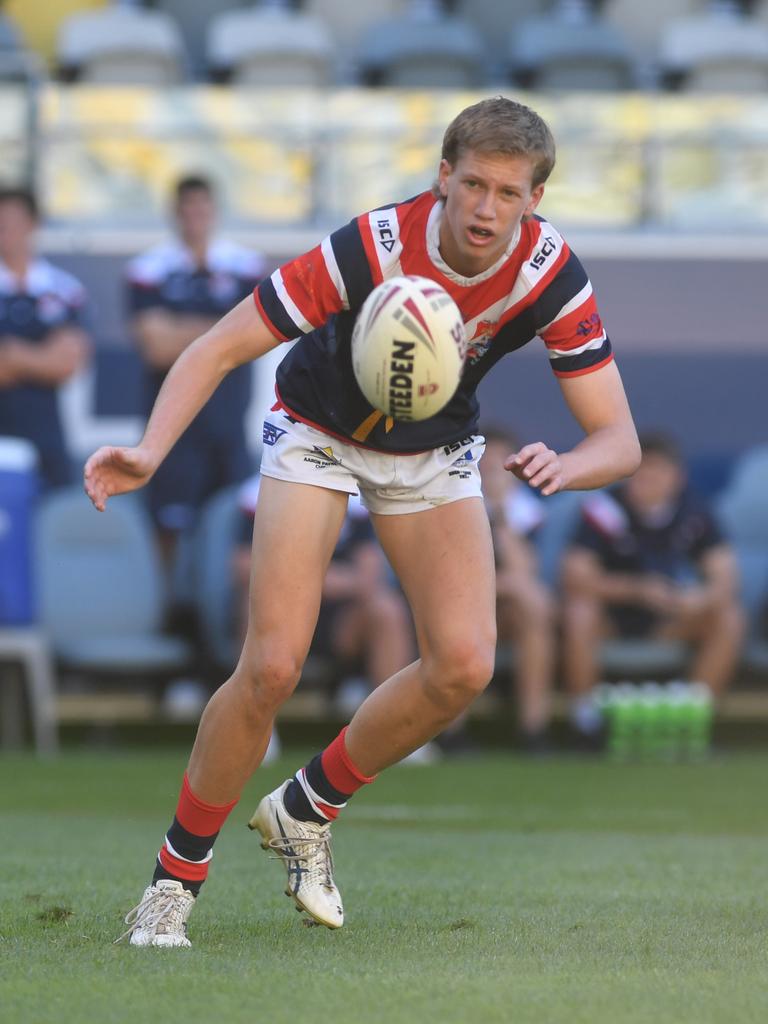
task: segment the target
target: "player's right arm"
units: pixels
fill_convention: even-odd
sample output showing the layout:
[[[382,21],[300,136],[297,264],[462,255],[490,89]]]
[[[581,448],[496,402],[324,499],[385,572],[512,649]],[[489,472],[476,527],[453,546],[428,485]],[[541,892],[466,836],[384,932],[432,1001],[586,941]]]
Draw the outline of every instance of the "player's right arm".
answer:
[[[248,296],[184,350],[167,374],[156,400],[141,442],[134,448],[102,447],[90,457],[85,468],[85,490],[96,508],[103,511],[109,497],[137,489],[147,482],[181,435],[229,372],[238,366],[257,358],[280,344],[259,313],[252,297]]]

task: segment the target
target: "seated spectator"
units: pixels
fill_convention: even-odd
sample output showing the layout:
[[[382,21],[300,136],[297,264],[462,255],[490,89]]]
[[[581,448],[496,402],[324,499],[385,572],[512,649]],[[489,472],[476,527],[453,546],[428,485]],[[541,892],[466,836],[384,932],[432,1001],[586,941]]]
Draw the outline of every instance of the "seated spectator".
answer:
[[[544,504],[529,487],[504,468],[504,461],[516,447],[515,439],[503,430],[492,428],[485,431],[486,449],[480,464],[483,491],[492,531],[496,564],[497,616],[499,642],[512,641],[516,655],[513,674],[517,699],[520,740],[523,749],[532,753],[545,751],[548,746],[547,732],[550,718],[555,645],[553,598],[538,575],[536,552],[531,540],[544,518]]]
[[[39,218],[37,202],[32,192],[24,187],[0,189],[0,434],[25,438],[34,444],[38,452],[40,473],[44,484],[50,487],[66,485],[72,481],[71,465],[58,406],[58,389],[85,364],[88,354],[88,343],[84,327],[85,293],[79,280],[35,254],[35,236]]]
[[[180,353],[250,292],[263,274],[264,264],[260,255],[214,235],[217,212],[213,185],[204,177],[187,175],[175,186],[173,215],[177,239],[158,245],[133,260],[128,267],[128,296],[132,328],[147,370],[147,410],[152,407],[166,374]],[[148,497],[165,558],[170,564],[179,534],[193,525],[204,501],[219,489],[244,480],[253,470],[245,434],[245,417],[251,398],[251,366],[244,365],[228,375],[174,447],[149,484]]]
[[[583,735],[597,734],[601,723],[591,695],[598,680],[600,641],[611,636],[687,641],[694,649],[689,680],[705,683],[717,699],[729,685],[739,654],[745,620],[737,598],[738,580],[734,554],[722,535],[709,508],[688,490],[682,457],[673,441],[659,434],[641,437],[642,461],[634,476],[609,492],[596,493],[585,499],[581,523],[563,562],[564,608],[564,662],[567,684],[573,699],[572,714],[574,727]]]
[[[352,494],[336,548],[328,568],[323,587],[320,614],[313,642],[313,652],[334,660],[344,689],[344,682],[364,681],[364,686],[348,687],[340,711],[350,716],[372,689],[401,669],[415,658],[413,631],[406,601],[392,582],[384,555],[376,539],[367,510],[356,495]],[[242,540],[234,555],[234,568],[242,635],[247,619],[248,584],[250,575],[252,522],[258,494],[258,476],[247,482],[242,491],[241,504],[244,513]]]

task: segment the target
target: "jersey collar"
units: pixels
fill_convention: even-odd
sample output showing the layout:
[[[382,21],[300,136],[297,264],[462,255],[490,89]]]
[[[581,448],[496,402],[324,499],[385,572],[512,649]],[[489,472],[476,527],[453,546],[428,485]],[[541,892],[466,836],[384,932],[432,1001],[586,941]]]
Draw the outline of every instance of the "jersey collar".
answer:
[[[517,229],[505,251],[493,265],[479,274],[469,277],[462,276],[452,269],[443,259],[439,250],[439,235],[444,209],[443,201],[436,200],[429,214],[426,229],[426,244],[429,257],[434,266],[446,277],[453,282],[464,287],[472,286],[486,281],[497,273],[509,258],[519,244],[521,233],[521,224]]]

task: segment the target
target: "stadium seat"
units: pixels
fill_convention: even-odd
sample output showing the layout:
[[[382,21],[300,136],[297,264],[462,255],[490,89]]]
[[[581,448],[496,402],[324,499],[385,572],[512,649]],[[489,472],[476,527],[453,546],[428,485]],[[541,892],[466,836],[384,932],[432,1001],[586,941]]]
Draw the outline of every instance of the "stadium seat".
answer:
[[[169,15],[174,21],[182,36],[191,74],[196,79],[204,79],[207,75],[206,52],[206,43],[211,20],[218,14],[238,6],[244,6],[243,0],[238,5],[237,0],[153,0],[152,7]]]
[[[440,13],[433,4],[413,4],[402,16],[373,23],[363,35],[357,56],[361,81],[367,85],[412,88],[472,88],[486,84],[488,62],[487,51],[479,34],[470,21]]]
[[[633,88],[637,83],[636,61],[629,44],[614,25],[586,9],[576,7],[574,15],[555,11],[548,16],[530,18],[521,22],[511,33],[508,54],[509,78],[523,87],[544,90],[587,90],[612,91]]]
[[[111,7],[104,10],[73,15],[62,23],[58,37],[57,58],[63,79],[106,84],[137,84],[159,86],[177,83],[184,78],[184,50],[181,36],[174,21],[165,13],[130,7]]]
[[[0,82],[15,81],[22,81],[26,82],[42,75],[43,70],[42,63],[36,54],[25,47],[21,37],[14,23],[6,15],[0,14]]]
[[[662,80],[670,88],[683,88],[688,91],[764,92],[768,85],[768,28],[756,20],[736,13],[719,13],[717,9],[696,17],[675,20],[666,26],[661,39],[659,57]]]
[[[42,754],[51,754],[57,752],[58,744],[55,698],[55,681],[51,654],[44,632],[35,626],[21,627],[0,627],[0,688],[4,688],[0,706],[2,710],[3,732],[8,728],[8,720],[18,715],[18,703],[7,699],[7,679],[3,670],[6,663],[20,663],[27,692],[34,740],[37,751]]]
[[[330,84],[333,77],[335,58],[332,36],[324,23],[308,15],[284,9],[266,7],[262,9],[234,10],[217,15],[210,23],[207,42],[207,65],[212,78],[221,81],[233,81],[239,85],[313,87]]]
[[[35,535],[35,573],[41,626],[46,630],[54,655],[63,668],[76,669],[84,673],[170,676],[188,669],[193,655],[186,642],[161,633],[164,610],[163,576],[150,525],[139,499],[129,496],[113,499],[105,513],[95,511],[79,486],[54,492],[42,504],[37,517]]]
[[[745,666],[761,672],[768,672],[768,634],[766,630],[768,615],[768,444],[754,448],[744,455],[737,464],[731,483],[718,501],[717,510],[725,531],[735,548],[740,570],[742,599],[748,616],[748,631],[743,658]]]
[[[239,509],[239,495],[242,485],[235,485],[219,492],[209,499],[201,513],[195,539],[195,599],[204,647],[213,664],[229,672],[236,662],[238,653],[235,632],[235,619],[232,558],[234,547],[239,538],[239,528],[241,513]]]

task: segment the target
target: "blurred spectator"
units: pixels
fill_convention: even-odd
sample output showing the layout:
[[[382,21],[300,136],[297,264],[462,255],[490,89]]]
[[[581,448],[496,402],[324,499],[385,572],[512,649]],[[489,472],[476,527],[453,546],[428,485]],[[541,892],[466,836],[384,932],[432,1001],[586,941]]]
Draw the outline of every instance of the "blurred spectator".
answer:
[[[406,602],[393,583],[382,551],[376,539],[368,513],[357,495],[351,495],[345,520],[324,581],[321,610],[313,643],[313,653],[334,659],[342,683],[336,698],[345,705],[341,710],[351,715],[374,687],[400,670],[415,657],[412,628]],[[241,634],[248,616],[246,606],[251,563],[250,543],[259,478],[255,477],[242,488],[241,505],[244,513],[242,541],[235,554],[235,576],[239,595],[238,606]]]
[[[641,439],[642,461],[634,476],[609,492],[595,493],[584,502],[581,523],[563,562],[564,604],[564,660],[567,684],[574,700],[572,710],[573,725],[583,734],[597,733],[600,722],[591,696],[598,679],[600,641],[609,636],[679,640],[689,643],[694,650],[689,679],[706,684],[716,698],[724,692],[731,679],[739,654],[745,619],[737,598],[738,580],[734,553],[721,534],[710,509],[687,489],[685,468],[676,444],[663,435],[648,435]]]
[[[544,518],[544,504],[532,490],[504,468],[504,461],[517,447],[515,439],[508,433],[495,427],[485,429],[486,449],[480,464],[483,491],[492,531],[496,564],[497,614],[499,642],[512,641],[516,657],[512,671],[517,696],[520,739],[523,749],[533,753],[546,751],[549,744],[547,733],[550,717],[555,645],[553,598],[538,574],[537,556],[531,539]]]
[[[32,192],[25,188],[0,188],[0,434],[26,438],[35,445],[39,456],[41,477],[47,486],[67,485],[72,479],[71,466],[58,406],[58,388],[86,363],[88,344],[83,326],[85,293],[79,281],[35,253],[35,235],[39,218],[37,202]]]
[[[180,353],[224,314],[251,292],[264,272],[263,257],[236,244],[214,237],[217,211],[213,185],[204,177],[187,175],[175,185],[173,215],[178,238],[156,246],[133,260],[127,268],[131,325],[147,370],[146,409],[151,409],[166,374]],[[245,479],[253,471],[245,434],[245,415],[251,399],[251,366],[246,364],[229,374],[159,468],[149,486],[148,496],[166,561],[172,560],[179,534],[193,525],[203,502],[218,489]]]

